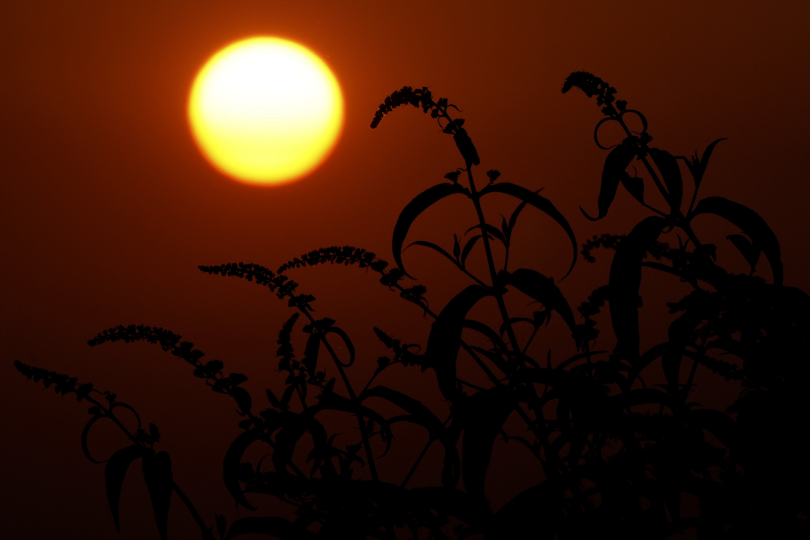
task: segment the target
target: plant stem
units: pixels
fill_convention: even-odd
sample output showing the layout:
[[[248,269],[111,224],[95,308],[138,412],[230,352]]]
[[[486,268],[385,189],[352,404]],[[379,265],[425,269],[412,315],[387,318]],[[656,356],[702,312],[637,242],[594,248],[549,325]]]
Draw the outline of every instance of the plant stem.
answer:
[[[172,486],[191,514],[193,518],[201,530],[204,540],[214,540],[209,529],[190,500],[175,482],[172,479]],[[104,407],[101,403],[90,397],[86,396],[87,401],[91,402],[104,412],[123,432],[135,445],[144,446],[137,441],[133,435],[108,408]]]
[[[356,416],[360,430],[363,444],[369,466],[369,470],[373,480],[379,481],[373,454],[370,445],[368,427],[361,414],[357,413]],[[357,403],[357,397],[337,355],[327,340],[324,334],[319,333],[319,338],[331,356],[337,368],[352,401]],[[299,306],[299,310],[308,318],[311,324],[315,325],[315,320],[307,308],[303,306]]]
[[[472,173],[472,166],[468,162],[467,167],[468,179],[473,201],[482,231],[482,238],[484,245],[492,286],[504,324],[506,324],[507,331],[512,349],[516,354],[520,354],[521,350],[513,328],[504,302],[502,293],[497,285],[497,274],[488,235],[485,230],[486,222],[476,190]]]
[[[702,245],[696,236],[690,225],[686,220],[680,209],[673,208],[673,216],[680,227],[689,237],[694,242],[696,249]],[[646,154],[640,158],[662,196],[664,197],[665,201],[669,201],[669,195],[655,171],[648,160]],[[628,137],[632,136],[631,132],[624,122],[620,115],[616,115],[616,118],[624,130]],[[696,196],[696,192],[693,196],[693,203]]]

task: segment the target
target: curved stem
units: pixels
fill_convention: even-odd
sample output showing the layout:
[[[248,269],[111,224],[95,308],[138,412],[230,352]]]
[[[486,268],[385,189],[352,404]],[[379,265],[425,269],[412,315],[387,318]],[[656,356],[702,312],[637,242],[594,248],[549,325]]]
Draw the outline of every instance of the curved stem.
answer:
[[[369,470],[373,480],[378,481],[378,475],[369,439],[370,435],[367,424],[359,412],[356,416],[360,430],[363,444],[369,466]],[[326,339],[325,334],[319,333],[320,340],[331,356],[337,368],[352,401],[356,403],[357,397],[338,357],[334,350]],[[310,323],[314,325],[315,321],[308,309],[303,306],[299,306],[299,310],[309,319]]]

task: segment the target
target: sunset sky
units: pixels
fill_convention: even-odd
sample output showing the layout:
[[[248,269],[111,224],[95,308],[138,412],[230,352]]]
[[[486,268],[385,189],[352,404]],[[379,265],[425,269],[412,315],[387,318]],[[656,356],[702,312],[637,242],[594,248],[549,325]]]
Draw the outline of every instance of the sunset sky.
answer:
[[[572,70],[592,71],[618,89],[617,97],[647,115],[653,145],[688,156],[720,137],[729,138],[716,148],[701,194],[725,196],[753,208],[768,222],[781,242],[786,284],[810,290],[808,149],[810,145],[810,6],[798,1],[535,2],[205,1],[29,1],[6,2],[0,11],[1,111],[0,120],[2,325],[0,329],[3,452],[1,513],[7,538],[157,538],[145,485],[134,473],[123,486],[121,534],[116,533],[105,499],[103,467],[85,460],[79,442],[88,407],[69,396],[63,399],[22,378],[11,365],[14,359],[62,372],[114,392],[162,430],[178,481],[206,515],[234,507],[221,482],[221,457],[238,430],[232,404],[192,377],[188,366],[148,344],[86,346],[99,331],[120,324],[147,324],[171,329],[235,372],[245,372],[257,391],[273,382],[277,331],[292,312],[267,291],[245,282],[202,274],[197,265],[245,261],[275,267],[317,247],[348,244],[368,249],[391,261],[391,232],[399,212],[413,197],[462,164],[453,143],[429,117],[412,108],[394,111],[375,131],[368,127],[380,101],[402,85],[425,86],[458,106],[481,158],[480,171],[500,169],[503,179],[542,191],[569,220],[580,242],[602,232],[622,234],[647,213],[622,192],[605,220],[593,225],[580,214],[579,205],[594,214],[604,153],[593,144],[593,129],[602,114],[581,92],[560,93],[561,84]],[[213,53],[238,39],[262,35],[286,38],[308,47],[329,65],[342,87],[346,115],[342,136],[329,159],[307,178],[277,187],[253,187],[224,177],[206,162],[191,137],[186,115],[187,98],[196,73]],[[292,271],[289,275],[317,297],[316,310],[338,321],[356,341],[360,361],[371,363],[384,351],[371,334],[371,325],[423,344],[430,326],[421,313],[357,268],[325,267]],[[526,261],[559,280],[571,261],[568,240],[549,219],[528,213],[519,232]],[[414,248],[404,254],[411,273],[427,286],[430,305],[440,309],[462,284],[439,258]],[[452,233],[463,234],[473,213],[450,203],[427,213],[409,236],[452,245]],[[607,280],[607,254],[594,266],[581,261],[561,287],[573,305]],[[170,538],[199,538],[181,506],[173,502]],[[92,438],[101,458],[125,444],[114,431],[101,429]],[[706,218],[698,227],[718,244],[735,230]],[[720,256],[740,257],[725,247]]]

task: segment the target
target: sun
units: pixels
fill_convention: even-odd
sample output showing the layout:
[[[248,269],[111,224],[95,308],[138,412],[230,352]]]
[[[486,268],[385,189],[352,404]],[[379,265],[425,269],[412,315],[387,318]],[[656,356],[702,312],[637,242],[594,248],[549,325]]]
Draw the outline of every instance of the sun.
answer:
[[[251,184],[275,185],[299,179],[318,167],[332,151],[342,129],[344,113],[343,99],[338,82],[328,66],[316,55],[304,46],[288,40],[272,37],[255,37],[236,42],[227,46],[212,56],[199,72],[192,86],[188,104],[188,116],[192,132],[200,149],[213,166],[231,178]]]

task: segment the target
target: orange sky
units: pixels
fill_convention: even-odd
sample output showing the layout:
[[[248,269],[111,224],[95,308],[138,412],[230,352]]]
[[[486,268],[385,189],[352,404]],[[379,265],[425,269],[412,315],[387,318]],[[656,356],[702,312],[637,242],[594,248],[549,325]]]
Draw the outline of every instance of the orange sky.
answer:
[[[320,246],[353,244],[390,260],[390,234],[399,211],[412,197],[461,164],[451,139],[416,109],[395,111],[374,132],[367,127],[379,103],[395,88],[426,85],[460,107],[482,160],[481,169],[499,168],[503,179],[543,191],[568,218],[581,242],[597,232],[623,233],[645,213],[625,194],[620,194],[605,221],[593,226],[581,216],[578,206],[594,211],[604,153],[592,144],[592,128],[602,115],[581,93],[560,94],[561,83],[572,70],[588,70],[609,81],[630,106],[646,113],[655,144],[677,154],[692,154],[720,136],[702,195],[723,195],[754,208],[767,220],[781,241],[786,283],[810,290],[807,210],[810,89],[810,9],[802,2],[545,2],[437,2],[428,3],[227,1],[29,2],[4,5],[0,19],[1,111],[0,119],[2,324],[0,331],[4,468],[0,468],[4,530],[17,538],[63,538],[68,527],[79,537],[108,538],[116,534],[105,504],[103,468],[84,460],[78,443],[87,408],[72,398],[61,399],[24,380],[11,366],[16,359],[69,374],[114,392],[163,429],[165,444],[176,460],[175,476],[189,493],[217,492],[199,505],[208,513],[231,504],[220,484],[220,459],[236,429],[231,405],[206,390],[179,361],[145,345],[87,347],[86,340],[116,324],[142,323],[171,329],[260,385],[273,378],[276,333],[291,312],[270,294],[250,284],[203,275],[196,265],[243,261],[275,266]],[[309,178],[276,188],[257,188],[226,179],[208,165],[191,139],[185,116],[186,99],[194,75],[209,56],[228,43],[254,35],[278,35],[309,47],[328,63],[342,84],[347,114],[343,136],[329,160]],[[369,363],[383,352],[369,337],[372,323],[412,341],[424,341],[430,324],[358,269],[326,268],[296,271],[293,278],[318,297],[317,310],[339,322],[365,349]],[[547,274],[561,278],[570,252],[563,235],[548,221],[534,215],[524,222],[526,258]],[[143,484],[128,478],[122,499],[122,540],[157,537]],[[437,258],[412,250],[404,258],[427,286],[432,305],[443,306],[455,285],[431,271],[451,272]],[[467,214],[450,204],[445,212],[433,209],[412,236],[446,243],[467,228],[453,220]],[[562,288],[573,305],[606,279],[606,266],[579,264]],[[177,504],[170,525],[173,538],[197,538]],[[114,435],[98,433],[97,447],[115,450]],[[220,430],[212,443],[206,439],[206,421]],[[714,222],[706,220],[703,231],[710,238]],[[716,241],[733,231],[722,228]]]

